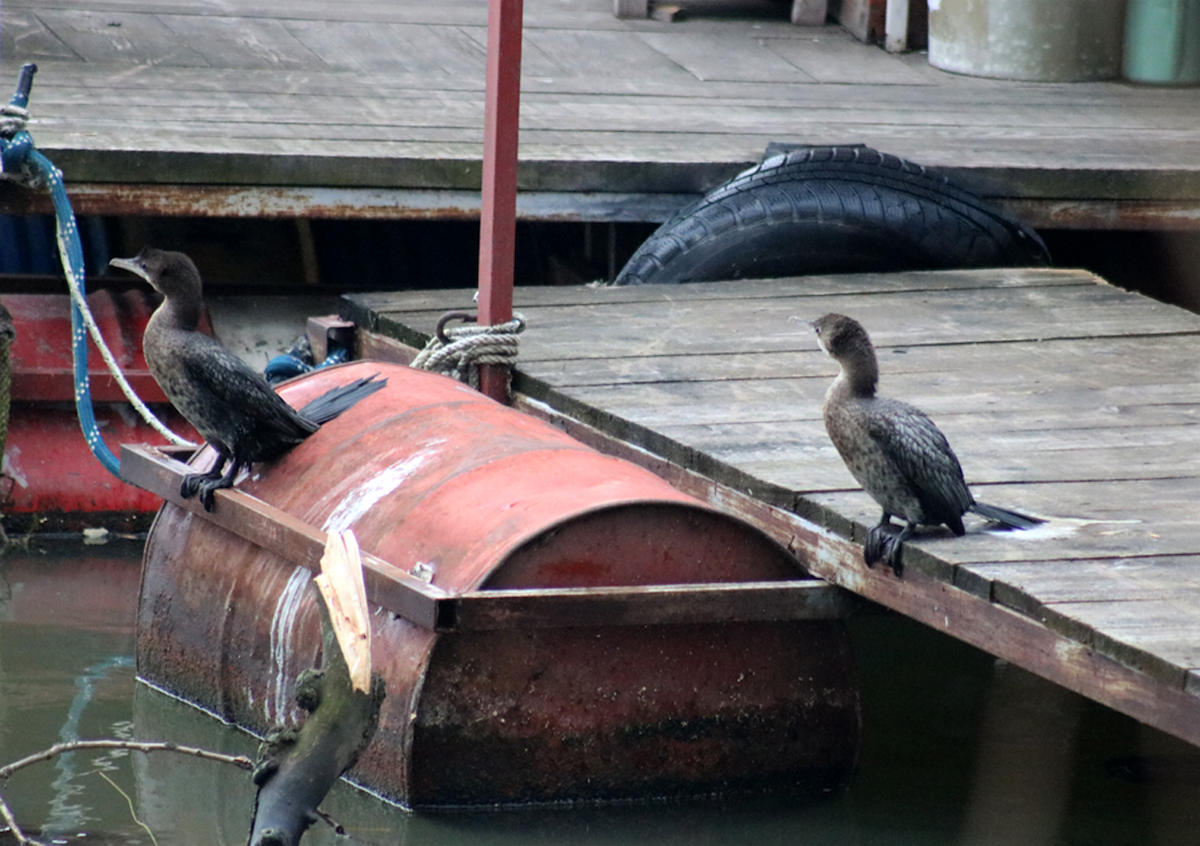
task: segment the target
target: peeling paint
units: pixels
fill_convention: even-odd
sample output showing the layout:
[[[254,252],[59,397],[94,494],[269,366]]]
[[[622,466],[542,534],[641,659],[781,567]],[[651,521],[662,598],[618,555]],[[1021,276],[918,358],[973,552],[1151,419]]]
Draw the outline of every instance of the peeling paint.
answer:
[[[326,520],[322,528],[326,533],[342,532],[349,529],[376,504],[394,491],[417,472],[425,461],[436,454],[439,447],[445,443],[445,439],[439,439],[431,442],[422,449],[385,469],[347,494]]]
[[[5,451],[0,469],[0,473],[13,479],[14,482],[23,489],[29,489],[29,483],[25,474],[18,469],[15,463],[16,459],[20,457],[21,449],[17,446],[9,444]]]
[[[270,632],[270,651],[272,659],[272,668],[275,674],[273,693],[270,701],[264,702],[264,713],[268,720],[277,724],[282,723],[290,707],[286,693],[292,674],[288,670],[288,657],[290,650],[291,636],[305,590],[313,575],[307,569],[297,566],[293,571],[279,597],[272,620]]]

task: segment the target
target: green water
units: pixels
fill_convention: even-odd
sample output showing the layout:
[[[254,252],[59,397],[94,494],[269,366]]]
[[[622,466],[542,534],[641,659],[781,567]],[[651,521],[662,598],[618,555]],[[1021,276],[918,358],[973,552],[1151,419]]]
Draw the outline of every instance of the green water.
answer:
[[[987,655],[901,618],[884,614],[851,621],[863,690],[865,741],[852,789],[823,799],[778,797],[597,808],[522,810],[412,815],[342,785],[324,806],[351,833],[344,839],[319,823],[304,842],[436,846],[524,844],[697,844],[821,844],[859,846],[1095,844],[1194,844],[1200,841],[1200,760],[1195,749],[1010,667],[999,666]],[[254,740],[137,682],[132,661],[140,544],[122,541],[95,548],[72,542],[25,552],[9,550],[0,560],[0,765],[64,740],[95,738],[169,740],[234,754],[254,755]],[[244,843],[254,794],[247,775],[228,766],[171,754],[81,752],[19,771],[0,791],[26,829],[50,843],[219,845]],[[1151,767],[1153,778],[1139,781],[1111,775],[1107,763],[1132,756]]]

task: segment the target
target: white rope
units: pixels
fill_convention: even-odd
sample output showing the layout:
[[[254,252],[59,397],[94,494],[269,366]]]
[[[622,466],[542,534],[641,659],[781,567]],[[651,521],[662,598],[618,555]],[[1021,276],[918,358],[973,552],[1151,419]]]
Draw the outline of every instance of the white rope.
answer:
[[[125,378],[119,366],[104,340],[91,312],[79,282],[70,266],[70,262],[63,261],[63,267],[72,299],[78,307],[91,337],[106,364],[127,398],[146,423],[166,439],[178,446],[194,448],[199,446],[176,434],[161,423],[149,408],[145,405]],[[56,235],[61,254],[66,256],[66,240],[69,234],[61,225],[57,230]],[[73,221],[66,226],[74,227]]]
[[[525,318],[515,313],[511,321],[493,326],[464,325],[444,328],[443,332],[449,341],[445,344],[435,335],[409,366],[414,368],[440,373],[464,382],[477,389],[479,385],[479,364],[495,364],[511,366],[516,362],[519,344],[518,334],[525,329]]]
[[[0,107],[0,136],[10,138],[20,132],[25,130],[31,116],[27,109],[10,104]]]

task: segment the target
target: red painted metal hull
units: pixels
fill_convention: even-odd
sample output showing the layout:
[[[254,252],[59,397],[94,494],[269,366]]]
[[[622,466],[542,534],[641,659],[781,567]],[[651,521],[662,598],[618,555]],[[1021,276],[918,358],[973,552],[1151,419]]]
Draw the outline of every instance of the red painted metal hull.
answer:
[[[88,449],[73,406],[53,403],[14,403],[11,409],[0,492],[6,528],[21,531],[36,517],[44,521],[42,529],[75,531],[87,527],[102,527],[121,531],[146,529],[162,502],[160,498],[114,477],[98,462]],[[164,440],[133,415],[130,407],[107,404],[96,407],[96,416],[108,444],[117,452],[120,444],[135,442],[163,444]],[[174,411],[166,411],[161,419],[183,436],[198,437]]]
[[[389,685],[378,732],[352,776],[390,799],[412,807],[637,798],[765,787],[827,791],[845,783],[855,758],[859,731],[858,697],[846,635],[836,621],[619,626],[592,619],[571,627],[439,634],[377,608],[373,615],[374,661]],[[237,487],[325,531],[353,528],[363,549],[413,573],[429,573],[432,584],[452,594],[478,589],[774,581],[800,577],[796,562],[764,534],[669,487],[646,470],[592,451],[544,423],[514,412],[448,379],[391,365],[364,362],[304,376],[281,390],[294,406],[355,376],[382,370],[390,384]],[[298,672],[317,663],[320,641],[311,574],[183,509],[167,504],[148,538],[139,616],[138,671],[154,684],[258,732],[293,714],[292,683]]]
[[[0,483],[0,504],[8,529],[24,530],[35,516],[45,521],[44,529],[73,530],[96,525],[118,530],[145,529],[162,500],[113,477],[89,452],[75,412],[69,297],[65,295],[4,295],[3,304],[12,313],[17,336],[10,349],[12,407],[5,450],[4,476]],[[139,289],[118,293],[103,289],[88,295],[89,307],[115,359],[141,400],[155,405],[161,420],[182,436],[197,439],[194,430],[166,404],[166,398],[148,370],[140,344],[144,328],[157,303],[156,295]],[[136,416],[96,349],[89,341],[89,378],[97,418],[107,443],[117,453],[120,443],[162,444],[166,441]]]

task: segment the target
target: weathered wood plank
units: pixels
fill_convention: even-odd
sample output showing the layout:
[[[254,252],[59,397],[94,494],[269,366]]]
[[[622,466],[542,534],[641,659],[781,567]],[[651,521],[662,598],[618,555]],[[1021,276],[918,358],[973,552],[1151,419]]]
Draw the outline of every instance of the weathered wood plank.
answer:
[[[982,589],[978,594],[1034,618],[1039,618],[1044,608],[1059,603],[1133,601],[1170,599],[1179,596],[1191,596],[1200,591],[1200,557],[1195,555],[1181,556],[1148,555],[1097,560],[1077,560],[998,562],[963,565],[958,569],[978,580],[971,583]]]
[[[926,64],[914,64],[894,54],[889,54],[869,45],[860,45],[856,48],[834,39],[819,37],[810,40],[788,39],[771,39],[767,44],[768,49],[819,82],[827,83],[887,85],[935,85],[940,81],[936,73]]]
[[[914,543],[949,566],[1039,561],[1112,560],[1150,556],[1191,556],[1200,548],[1199,478],[1183,476],[1178,478],[1074,481],[974,485],[973,492],[979,500],[1052,518],[1048,526],[1031,531],[989,534],[978,532],[956,539],[943,529],[922,534]],[[815,507],[828,510],[857,525],[866,527],[878,521],[880,509],[866,494],[856,490],[807,494],[803,498]],[[961,577],[970,592],[980,593],[979,579],[971,566]],[[971,519],[973,529],[983,530],[984,522]],[[1019,603],[1009,595],[1004,604],[1015,607]]]
[[[144,63],[158,66],[209,67],[210,63],[182,37],[156,16],[143,14],[108,14],[97,12],[47,10],[39,13],[38,17],[81,61],[97,63],[116,61],[124,63]],[[20,44],[14,44],[14,49],[21,50]]]
[[[828,293],[829,287],[819,287],[809,296],[806,281],[761,283],[760,292],[775,286],[776,296],[700,300],[683,287],[683,296],[671,296],[676,287],[643,295],[659,300],[628,302],[624,293],[615,294],[620,302],[605,304],[604,351],[577,329],[591,305],[561,305],[542,316],[535,310],[537,294],[523,290],[516,293],[516,308],[525,308],[537,331],[530,331],[529,360],[537,361],[541,344],[554,359],[624,356],[759,353],[813,348],[813,341],[802,321],[830,311],[850,312],[866,326],[880,349],[921,345],[980,343],[1191,333],[1200,332],[1200,316],[1105,285],[1061,286],[1046,292],[1035,286],[1028,289],[945,287],[935,301],[903,290],[879,290],[869,298],[860,298],[858,286],[871,284],[871,275],[846,278],[847,294]],[[413,327],[429,332],[441,310],[420,313],[405,309],[402,319]],[[591,303],[601,303],[607,289],[581,295]],[[381,314],[391,319],[400,312],[384,307]],[[899,309],[909,318],[902,322],[892,319]],[[968,278],[948,276],[946,282]],[[563,302],[563,293],[550,294]]]
[[[716,80],[752,82],[813,82],[814,78],[795,64],[774,52],[762,49],[762,45],[747,39],[734,41],[717,34],[663,33],[640,33],[638,37],[659,53],[677,63],[698,79],[704,81]]]

